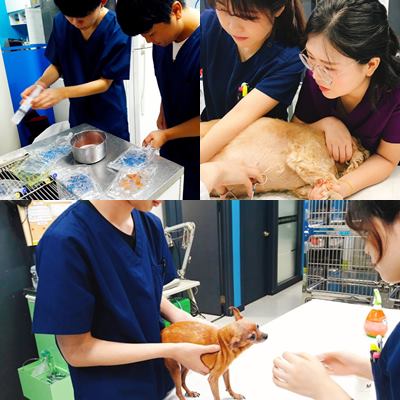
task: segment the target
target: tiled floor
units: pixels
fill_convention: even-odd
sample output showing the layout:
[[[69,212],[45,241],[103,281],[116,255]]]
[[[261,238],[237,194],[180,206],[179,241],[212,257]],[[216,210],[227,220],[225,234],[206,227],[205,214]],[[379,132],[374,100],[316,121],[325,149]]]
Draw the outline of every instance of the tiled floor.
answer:
[[[257,323],[261,326],[304,303],[304,298],[302,292],[302,281],[273,296],[266,296],[246,306],[244,311],[242,313],[243,316]],[[218,326],[223,326],[232,321],[232,317],[224,317],[214,322]],[[211,321],[217,318],[217,316],[204,314],[204,316]]]

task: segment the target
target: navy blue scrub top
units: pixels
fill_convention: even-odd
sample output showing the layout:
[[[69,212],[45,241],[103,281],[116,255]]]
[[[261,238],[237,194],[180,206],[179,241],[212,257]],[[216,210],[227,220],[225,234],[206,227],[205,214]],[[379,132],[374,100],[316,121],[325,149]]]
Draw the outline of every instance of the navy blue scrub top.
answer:
[[[128,343],[159,343],[161,330],[160,305],[163,285],[172,280],[177,274],[164,235],[162,226],[158,218],[152,214],[133,211],[136,244],[133,249],[131,238],[114,227],[90,203],[81,201],[67,209],[47,230],[37,248],[37,263],[39,282],[33,324],[33,333],[68,335],[91,332],[94,337],[109,341]],[[174,386],[161,358],[144,362],[117,366],[76,368],[69,365],[76,400],[145,400],[161,400]]]
[[[155,72],[161,96],[167,127],[173,127],[200,115],[199,81],[200,67],[200,26],[190,36],[180,49],[174,62],[173,57],[173,44],[164,47],[153,45],[153,57]],[[168,141],[160,150],[160,155],[185,167],[184,194],[184,199],[200,199],[198,183],[200,179],[199,170],[200,159],[199,154],[200,137],[190,137]]]
[[[53,28],[45,54],[51,63],[56,66],[64,79],[65,86],[72,86],[87,83],[102,78],[113,80],[112,84],[106,92],[95,95],[70,99],[70,109],[69,120],[72,127],[83,123],[87,123],[121,138],[129,141],[126,98],[123,80],[129,80],[131,39],[121,31],[114,12],[109,11],[88,40],[84,39],[80,31],[68,22],[60,12],[54,19]]]
[[[397,326],[389,337],[382,351],[380,359],[376,362],[372,362],[372,368],[376,390],[377,400],[398,400],[400,396],[400,323]]]
[[[287,120],[287,107],[291,104],[300,82],[304,67],[299,58],[300,49],[296,47],[289,47],[270,38],[263,45],[249,60],[242,62],[236,45],[231,36],[224,31],[218,20],[215,10],[206,10],[202,13],[201,20],[202,35],[201,40],[201,66],[203,70],[203,80],[206,108],[202,114],[202,121],[223,118],[241,99],[239,89],[243,83],[247,84],[251,91],[254,87],[280,103],[265,116]]]

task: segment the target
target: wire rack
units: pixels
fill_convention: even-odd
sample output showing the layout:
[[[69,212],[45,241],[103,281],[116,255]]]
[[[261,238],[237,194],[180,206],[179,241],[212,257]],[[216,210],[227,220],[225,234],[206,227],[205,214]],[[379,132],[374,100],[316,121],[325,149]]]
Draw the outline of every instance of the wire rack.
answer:
[[[360,303],[370,303],[373,296],[373,288],[383,289],[384,285],[379,275],[374,269],[370,258],[364,251],[364,238],[351,230],[346,224],[345,219],[348,205],[348,201],[331,200],[333,201],[309,201],[306,213],[307,234],[305,248],[304,289],[310,296],[309,298],[324,298],[341,301]]]
[[[61,198],[64,200],[75,200],[77,197],[70,193],[63,185],[56,181],[50,176],[43,181],[33,186],[25,185],[23,187],[20,191],[16,192],[13,199],[45,200],[57,200]],[[20,181],[13,173],[12,170],[23,162],[30,155],[26,154],[19,158],[1,166],[0,169],[0,178],[3,182],[3,184],[9,180]],[[11,183],[10,188],[11,190]]]

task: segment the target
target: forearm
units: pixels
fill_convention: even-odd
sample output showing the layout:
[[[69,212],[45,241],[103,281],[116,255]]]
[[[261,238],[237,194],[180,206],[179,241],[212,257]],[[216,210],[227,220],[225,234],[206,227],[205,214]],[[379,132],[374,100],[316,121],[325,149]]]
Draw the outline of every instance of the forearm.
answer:
[[[60,74],[57,68],[52,64],[44,71],[44,72],[42,76],[38,79],[36,83],[40,84],[40,83],[46,88],[48,87],[58,80],[60,76]]]
[[[168,141],[176,139],[191,137],[200,137],[200,117],[198,116],[191,119],[173,127],[163,130],[167,140]]]
[[[279,103],[256,89],[254,89],[251,93],[244,98],[218,122],[211,128],[205,137],[201,140],[200,147],[200,162],[203,163],[208,161],[221,150],[246,128],[252,123],[263,116],[275,107]]]
[[[163,297],[160,306],[160,311],[162,316],[168,321],[172,323],[178,322],[181,321],[191,321],[196,320],[190,314],[180,309],[172,304],[167,298]]]
[[[351,400],[351,397],[335,382],[331,379],[330,380],[327,384],[321,386],[320,394],[319,392],[314,399],[315,400]]]
[[[347,197],[367,187],[383,181],[391,175],[396,166],[391,162],[378,154],[373,154],[368,160],[353,171],[345,175],[339,179],[340,193],[343,197]]]
[[[103,78],[94,81],[79,85],[72,86],[68,86],[60,89],[62,92],[64,98],[75,98],[84,97],[106,92],[110,87],[113,81]]]
[[[65,358],[70,365],[77,367],[110,366],[127,364],[145,361],[157,358],[174,358],[177,350],[177,344],[164,344],[160,343],[148,344],[137,344],[113,342],[98,339],[88,335],[85,340],[78,343],[68,344],[63,343],[62,337],[57,337],[58,342]]]

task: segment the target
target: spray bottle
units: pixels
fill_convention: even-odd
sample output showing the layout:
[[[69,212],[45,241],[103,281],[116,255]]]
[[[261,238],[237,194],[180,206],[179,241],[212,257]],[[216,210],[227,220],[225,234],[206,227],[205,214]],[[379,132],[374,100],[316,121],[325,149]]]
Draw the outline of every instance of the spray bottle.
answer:
[[[382,303],[381,296],[378,289],[374,289],[374,294],[373,307],[368,314],[364,325],[364,329],[366,334],[371,337],[376,337],[379,335],[384,337],[387,332],[388,328],[387,324],[387,320],[382,308]]]
[[[40,85],[36,85],[34,89],[31,93],[22,103],[17,111],[11,119],[12,122],[17,125],[19,124],[31,108],[31,103],[33,99],[34,99],[41,94],[40,93],[45,89]]]

